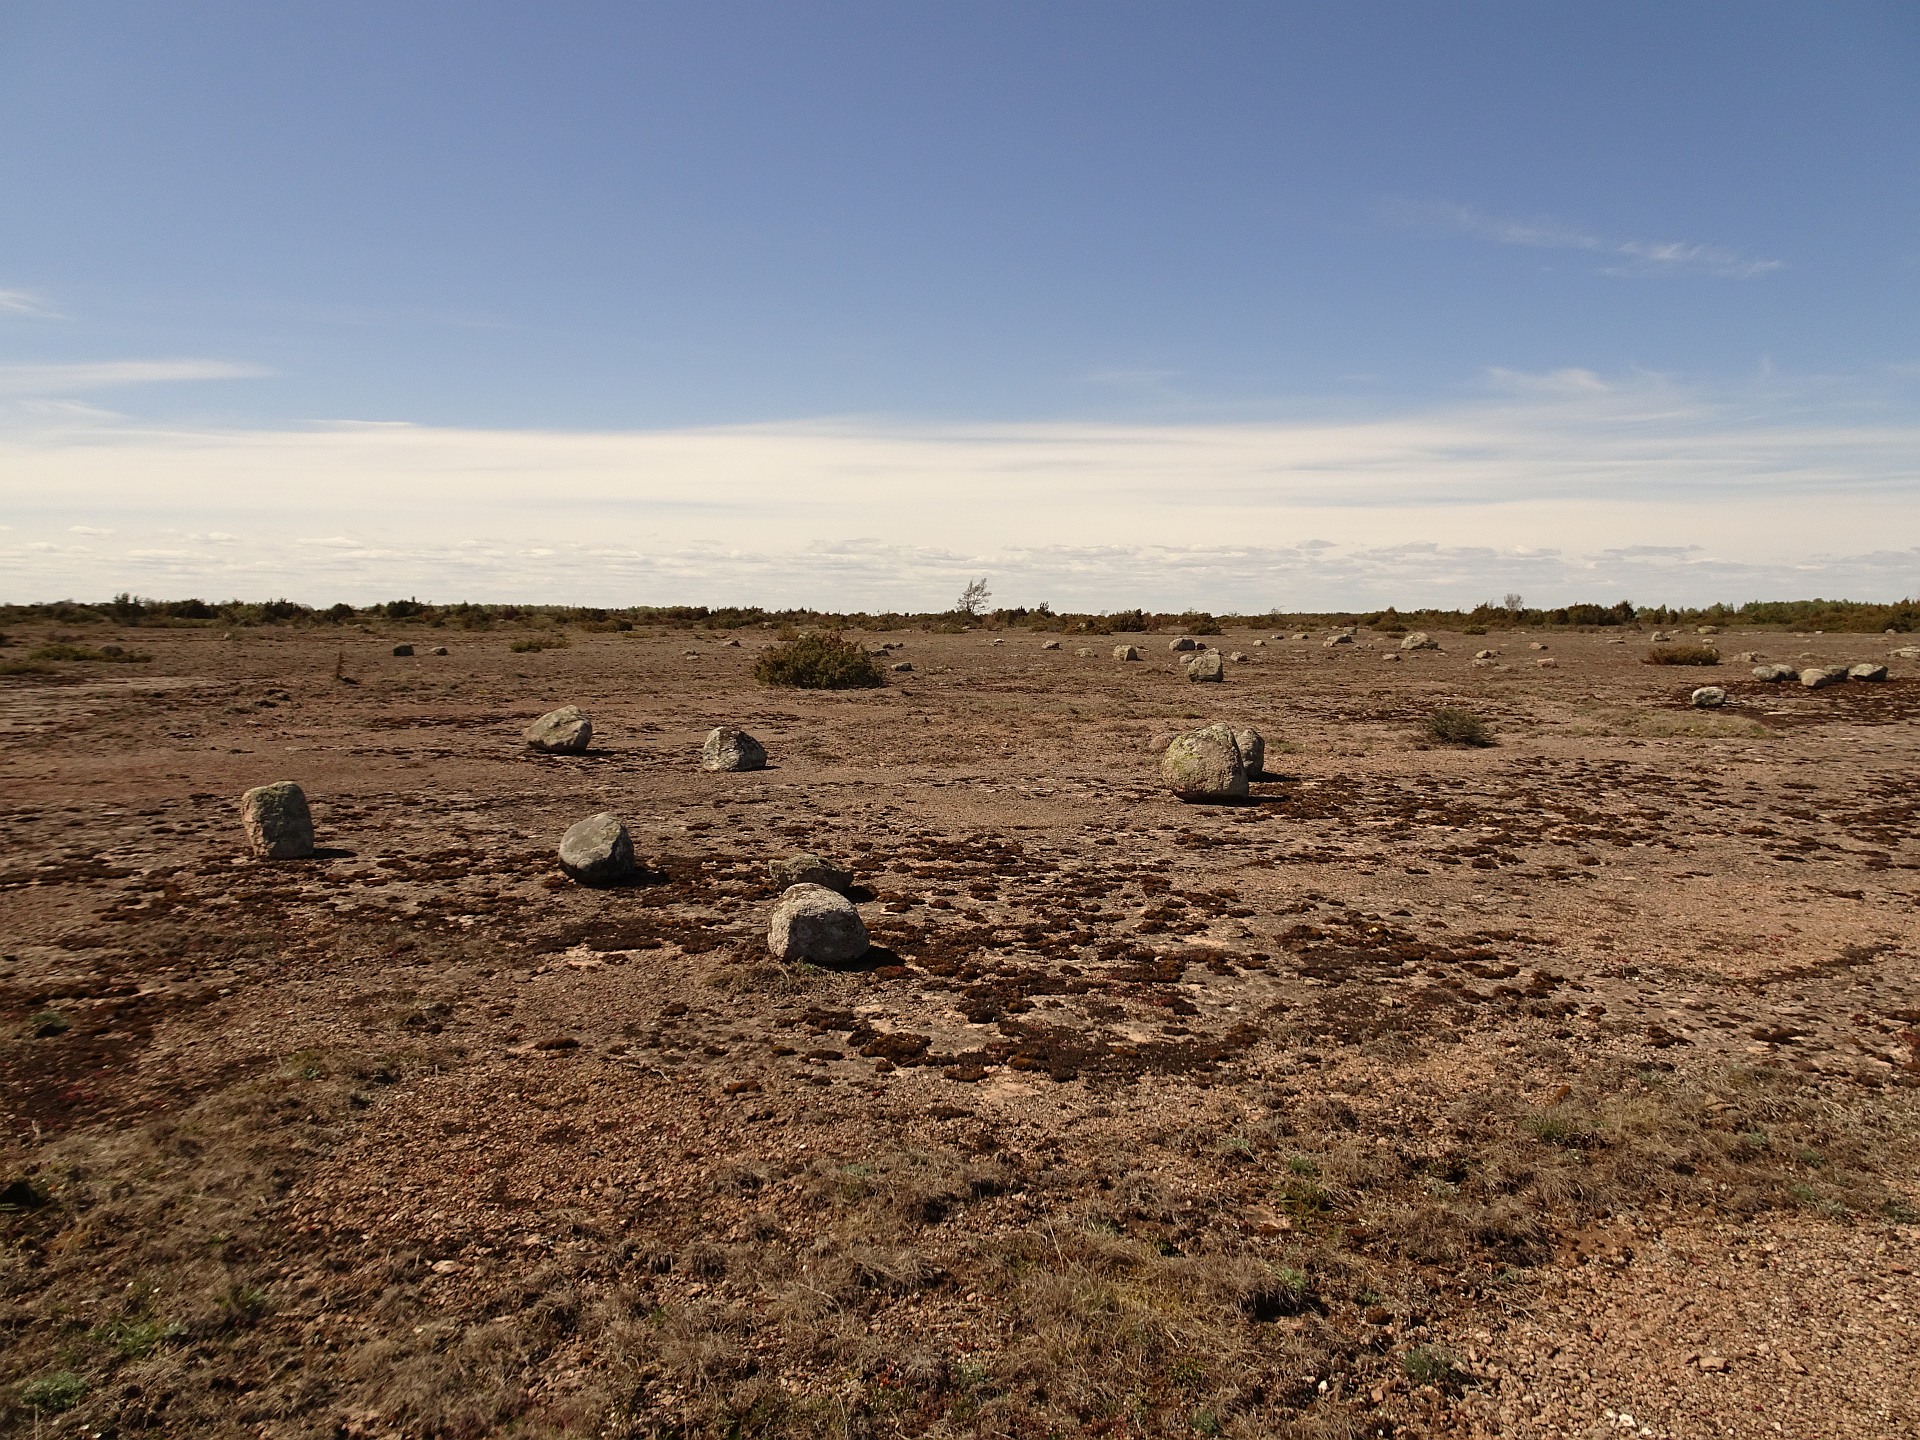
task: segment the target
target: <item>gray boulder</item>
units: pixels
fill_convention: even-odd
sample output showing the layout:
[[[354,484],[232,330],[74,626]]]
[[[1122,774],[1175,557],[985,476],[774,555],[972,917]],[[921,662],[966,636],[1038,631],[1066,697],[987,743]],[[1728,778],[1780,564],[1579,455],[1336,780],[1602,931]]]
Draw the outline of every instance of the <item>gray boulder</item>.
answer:
[[[1869,662],[1862,662],[1849,667],[1847,671],[1848,678],[1856,681],[1875,682],[1885,681],[1888,677],[1888,671],[1885,665]]]
[[[1247,798],[1249,789],[1247,769],[1234,730],[1223,724],[1215,724],[1175,737],[1166,748],[1161,766],[1163,780],[1177,797],[1188,802],[1230,801]]]
[[[1425,632],[1415,631],[1403,637],[1398,648],[1404,652],[1433,649],[1438,650],[1440,645]]]
[[[1729,694],[1724,688],[1717,686],[1704,686],[1696,689],[1691,693],[1690,700],[1691,705],[1697,708],[1719,708],[1725,705]]]
[[[411,657],[415,653],[413,645],[405,643],[392,646],[391,654],[395,657]]]
[[[1218,651],[1209,650],[1196,655],[1187,665],[1187,677],[1190,682],[1219,682],[1223,680],[1225,671],[1223,658]]]
[[[546,753],[563,754],[583,753],[589,746],[593,732],[591,718],[578,706],[568,705],[547,713],[536,720],[523,732],[523,739],[530,748]]]
[[[1249,779],[1258,779],[1264,772],[1264,738],[1258,730],[1248,727],[1235,730],[1235,740],[1240,751],[1245,772]]]
[[[1062,649],[1062,642],[1056,639],[1043,641],[1042,650],[1055,651]]]
[[[852,888],[853,876],[849,870],[810,852],[802,852],[769,861],[769,872],[772,879],[784,889],[798,885],[814,885],[843,894]]]
[[[1920,660],[1920,646],[1902,646],[1890,651],[1892,657],[1905,660]]]
[[[1495,650],[1488,648],[1483,648],[1475,652],[1475,660],[1492,660],[1498,657]]]
[[[840,965],[861,958],[871,945],[859,912],[849,900],[829,889],[815,884],[798,884],[786,890],[769,915],[768,946],[773,956],[782,961]]]
[[[1799,671],[1793,666],[1777,663],[1769,663],[1756,666],[1752,671],[1754,678],[1763,682],[1774,683],[1796,681],[1799,677]]]
[[[894,673],[912,673],[914,669],[913,664],[907,661],[894,662],[889,669]]]
[[[1841,668],[1830,668],[1810,667],[1800,671],[1799,680],[1804,687],[1811,689],[1825,688],[1846,681],[1847,671]]]
[[[1123,661],[1139,661],[1141,657],[1138,649],[1131,644],[1122,644],[1113,649],[1113,658]]]
[[[314,832],[309,807],[301,787],[293,781],[282,781],[248,789],[241,798],[241,818],[248,845],[255,856],[267,859],[309,859],[314,854]]]
[[[1354,643],[1354,633],[1351,629],[1333,632],[1323,644],[1323,648],[1331,648],[1343,645],[1350,645]]]
[[[437,646],[432,648],[426,653],[430,656],[437,657],[447,657],[449,652],[446,646]]]
[[[702,749],[701,765],[704,770],[718,772],[732,772],[764,769],[768,754],[760,742],[745,732],[729,725],[714,728],[706,737]]]
[[[558,854],[562,868],[573,879],[583,884],[597,886],[616,884],[631,878],[637,873],[635,854],[630,837],[620,817],[612,812],[602,812],[574,824],[565,833],[559,845]]]
[[[1192,637],[1186,636],[1181,636],[1170,642],[1169,649],[1174,652],[1188,652],[1197,650],[1201,648],[1200,643]]]

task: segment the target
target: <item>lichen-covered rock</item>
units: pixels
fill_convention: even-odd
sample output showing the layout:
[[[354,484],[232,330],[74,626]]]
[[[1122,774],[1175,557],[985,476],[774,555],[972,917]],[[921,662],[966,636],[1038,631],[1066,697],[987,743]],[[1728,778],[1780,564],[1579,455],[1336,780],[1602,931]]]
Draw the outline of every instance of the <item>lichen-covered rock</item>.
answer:
[[[703,744],[701,764],[706,771],[725,772],[750,771],[766,768],[767,751],[754,737],[734,727],[720,726],[708,733]]]
[[[788,889],[774,907],[769,920],[768,947],[774,957],[788,963],[844,964],[858,959],[866,953],[871,945],[859,912],[849,900],[829,889],[815,884],[799,884]]]
[[[1186,636],[1181,636],[1170,642],[1169,649],[1174,652],[1190,652],[1200,649],[1200,643],[1192,637]]]
[[[1264,772],[1264,738],[1257,729],[1247,727],[1235,730],[1235,740],[1240,751],[1245,772],[1249,779],[1258,779]]]
[[[843,894],[852,888],[853,876],[849,870],[810,852],[802,852],[769,861],[769,876],[784,889],[801,884],[815,885]]]
[[[1433,649],[1440,649],[1439,644],[1424,631],[1414,631],[1401,639],[1399,649],[1404,652]]]
[[[1218,651],[1207,650],[1194,657],[1187,665],[1187,678],[1192,682],[1220,682],[1224,679],[1225,668],[1222,656]]]
[[[1041,649],[1049,651],[1056,651],[1062,649],[1062,642],[1056,639],[1051,639],[1043,642]]]
[[[293,781],[282,781],[248,789],[241,798],[242,823],[249,847],[257,857],[269,859],[309,859],[314,854],[314,832],[309,807],[301,787]]]
[[[1869,662],[1862,662],[1849,667],[1847,672],[1848,678],[1856,681],[1875,682],[1885,681],[1889,675],[1886,665]]]
[[[576,754],[584,752],[589,746],[593,732],[592,722],[586,712],[576,705],[567,705],[541,716],[523,731],[523,739],[530,748],[546,753],[561,754]]]
[[[1841,668],[1829,668],[1811,667],[1800,671],[1799,678],[1801,684],[1808,689],[1824,688],[1846,681],[1847,671]]]
[[[1126,643],[1115,647],[1113,651],[1113,658],[1122,661],[1139,661],[1141,657],[1137,648]]]
[[[602,812],[574,824],[565,833],[557,850],[563,871],[578,882],[589,885],[611,885],[630,879],[637,873],[635,854],[630,837],[620,817],[612,812]]]
[[[1755,679],[1765,682],[1774,683],[1796,681],[1799,677],[1799,671],[1793,666],[1777,663],[1769,663],[1756,666],[1752,672]]]
[[[1188,801],[1227,801],[1247,798],[1249,789],[1247,769],[1233,728],[1217,723],[1176,737],[1166,747],[1161,766],[1163,780],[1178,798]]]
[[[1331,648],[1344,645],[1350,645],[1354,643],[1354,632],[1350,629],[1333,632],[1323,644],[1323,648]]]
[[[1702,686],[1694,690],[1690,696],[1690,704],[1697,708],[1719,708],[1725,705],[1729,694],[1724,688],[1717,686]]]

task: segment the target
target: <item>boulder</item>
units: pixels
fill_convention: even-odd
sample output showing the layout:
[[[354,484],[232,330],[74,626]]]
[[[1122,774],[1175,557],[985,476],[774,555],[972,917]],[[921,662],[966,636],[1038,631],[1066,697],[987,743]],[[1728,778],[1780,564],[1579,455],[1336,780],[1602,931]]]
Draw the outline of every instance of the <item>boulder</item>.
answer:
[[[413,645],[404,643],[393,646],[390,654],[395,657],[411,657],[415,653]]]
[[[732,772],[758,770],[765,767],[768,753],[759,742],[745,732],[731,726],[720,726],[710,731],[703,742],[701,764],[704,770],[718,772]]]
[[[1235,651],[1229,654],[1227,658],[1230,662],[1239,663],[1249,663],[1249,657],[1242,652]]]
[[[1844,669],[1832,668],[1809,667],[1800,671],[1799,676],[1800,683],[1806,688],[1817,689],[1844,682],[1848,675]]]
[[[1170,642],[1169,649],[1174,652],[1188,652],[1197,650],[1201,648],[1200,643],[1192,637],[1186,636],[1181,636]]]
[[[894,673],[912,673],[914,669],[912,662],[900,661],[892,664],[889,668]]]
[[[1404,652],[1433,649],[1439,649],[1438,641],[1433,640],[1425,631],[1415,631],[1403,637],[1398,648]]]
[[[1224,676],[1224,663],[1219,651],[1208,650],[1202,652],[1189,661],[1186,668],[1188,678],[1190,682],[1221,682]]]
[[[1848,678],[1856,681],[1875,682],[1885,681],[1888,677],[1888,671],[1885,665],[1869,662],[1862,662],[1849,667],[1847,671]]]
[[[638,871],[631,839],[620,817],[612,812],[602,812],[575,823],[565,833],[557,850],[562,869],[577,882],[594,886],[613,885],[632,878]]]
[[[858,910],[848,899],[830,889],[814,884],[798,884],[786,890],[771,912],[768,931],[768,950],[781,962],[810,962],[820,964],[842,964],[861,958],[871,946]]]
[[[1492,660],[1496,658],[1496,652],[1491,649],[1483,648],[1476,652],[1474,658],[1477,660]]]
[[[444,646],[437,646],[432,648],[427,652],[429,656],[438,657],[445,657],[449,655],[449,650]]]
[[[282,781],[248,789],[241,798],[241,818],[248,845],[255,856],[267,859],[309,859],[314,854],[314,837],[310,809],[301,787],[293,781]]]
[[[1061,642],[1057,639],[1044,641],[1041,648],[1048,651],[1056,651],[1062,648]]]
[[[1697,708],[1719,708],[1725,705],[1729,694],[1724,688],[1717,686],[1702,686],[1691,692],[1690,704]]]
[[[1241,754],[1244,769],[1249,779],[1258,779],[1264,772],[1264,738],[1257,729],[1248,727],[1234,730],[1235,740]]]
[[[1535,661],[1536,666],[1540,668],[1558,668],[1558,659],[1550,656],[1538,658]]]
[[[1720,633],[1719,627],[1710,625],[1696,627],[1696,634],[1704,636],[1709,636],[1716,635]]]
[[[1250,642],[1252,647],[1257,648],[1264,648],[1267,643],[1265,640],[1256,638]]]
[[[1078,647],[1074,653],[1077,657],[1084,658],[1092,658],[1095,653],[1091,648],[1083,647]]]
[[[802,852],[769,861],[769,872],[772,879],[784,889],[798,885],[813,885],[844,894],[853,886],[853,876],[849,870],[833,863],[812,852]]]
[[[1384,661],[1395,662],[1401,662],[1402,656],[1398,651],[1389,651],[1381,654],[1380,658]]]
[[[1673,638],[1672,634],[1662,631],[1654,631],[1650,637],[1651,643],[1665,643],[1670,642]]]
[[[523,738],[529,747],[545,753],[576,754],[584,752],[591,741],[593,729],[590,717],[578,706],[568,705],[545,714],[531,724],[523,733]]]
[[[1890,652],[1893,658],[1908,660],[1920,660],[1920,646],[1905,646],[1896,648]]]
[[[1142,658],[1137,648],[1131,645],[1125,644],[1114,647],[1113,658],[1123,661],[1138,661]]]
[[[1799,679],[1799,671],[1793,666],[1777,663],[1757,665],[1752,671],[1754,678],[1761,681],[1772,683],[1793,681]]]
[[[1354,634],[1350,631],[1341,631],[1333,633],[1323,644],[1323,648],[1331,648],[1343,645],[1350,645],[1354,643]]]
[[[1234,730],[1223,724],[1216,724],[1177,736],[1166,747],[1161,766],[1163,780],[1177,797],[1188,802],[1214,802],[1244,799],[1249,795],[1248,775]]]

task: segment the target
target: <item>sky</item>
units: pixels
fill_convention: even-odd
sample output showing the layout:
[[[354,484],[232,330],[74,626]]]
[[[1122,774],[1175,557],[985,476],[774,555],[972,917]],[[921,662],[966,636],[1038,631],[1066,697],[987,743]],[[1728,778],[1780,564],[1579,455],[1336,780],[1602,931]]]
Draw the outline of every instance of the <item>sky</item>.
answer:
[[[935,3],[591,3],[9,0],[0,15],[0,600],[155,597],[805,605],[826,609],[940,609],[979,575],[1003,604],[1262,611],[1474,603],[1516,591],[1535,604],[1920,595],[1920,11],[1910,3],[1136,3],[1120,0]]]

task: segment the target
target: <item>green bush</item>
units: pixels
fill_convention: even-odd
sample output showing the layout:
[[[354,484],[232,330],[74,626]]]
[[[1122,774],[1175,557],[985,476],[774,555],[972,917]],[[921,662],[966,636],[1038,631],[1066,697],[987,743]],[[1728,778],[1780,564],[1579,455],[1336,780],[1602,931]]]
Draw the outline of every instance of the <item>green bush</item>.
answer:
[[[808,633],[762,652],[754,665],[754,677],[763,684],[797,688],[834,690],[884,686],[885,678],[874,658],[855,643],[833,634]]]
[[[59,1371],[41,1377],[23,1385],[20,1392],[20,1401],[25,1407],[38,1413],[60,1413],[72,1408],[86,1395],[88,1384],[84,1377],[71,1371]]]
[[[1438,743],[1478,748],[1492,746],[1494,740],[1484,721],[1473,713],[1460,708],[1444,707],[1435,711],[1425,722],[1424,731],[1428,738]]]
[[[543,639],[525,639],[512,642],[509,648],[512,653],[534,653],[549,649],[568,648],[569,643],[564,637]]]
[[[1659,665],[1710,666],[1719,665],[1721,658],[1717,650],[1709,646],[1672,645],[1650,648],[1644,658],[1644,663]]]

